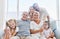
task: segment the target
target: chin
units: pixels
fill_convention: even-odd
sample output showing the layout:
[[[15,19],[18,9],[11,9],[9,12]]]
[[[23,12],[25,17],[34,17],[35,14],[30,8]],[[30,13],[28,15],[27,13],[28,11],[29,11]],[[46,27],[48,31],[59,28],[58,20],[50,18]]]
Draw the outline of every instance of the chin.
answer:
[[[14,26],[13,28],[15,28]]]
[[[16,27],[11,27],[14,29]]]

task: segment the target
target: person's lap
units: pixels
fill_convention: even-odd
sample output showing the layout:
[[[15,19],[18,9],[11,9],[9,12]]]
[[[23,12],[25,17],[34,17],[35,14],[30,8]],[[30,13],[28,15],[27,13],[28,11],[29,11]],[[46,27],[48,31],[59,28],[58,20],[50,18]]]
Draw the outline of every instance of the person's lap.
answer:
[[[9,39],[19,39],[19,37],[17,36],[13,36]]]
[[[43,36],[30,36],[30,39],[47,39]]]
[[[26,36],[28,37],[24,36],[19,36],[21,37],[17,36],[14,36],[9,39],[30,39],[30,36]]]

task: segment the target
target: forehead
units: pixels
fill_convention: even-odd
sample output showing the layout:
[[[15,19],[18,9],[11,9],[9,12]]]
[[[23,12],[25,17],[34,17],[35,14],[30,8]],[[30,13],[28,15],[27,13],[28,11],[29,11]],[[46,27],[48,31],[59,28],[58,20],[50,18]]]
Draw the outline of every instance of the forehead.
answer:
[[[10,20],[9,22],[8,20],[8,23],[15,22],[14,20]]]
[[[28,13],[27,12],[23,12],[23,15],[28,15]]]
[[[35,15],[39,15],[36,13],[32,14]]]
[[[38,15],[38,12],[34,12],[34,15]]]

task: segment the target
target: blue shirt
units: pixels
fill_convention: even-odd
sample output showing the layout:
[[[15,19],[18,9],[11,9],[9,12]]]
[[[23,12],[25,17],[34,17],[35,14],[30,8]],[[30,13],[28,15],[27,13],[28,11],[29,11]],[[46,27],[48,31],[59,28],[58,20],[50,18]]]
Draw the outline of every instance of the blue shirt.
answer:
[[[17,36],[29,36],[30,34],[30,21],[26,20],[27,21],[21,20],[19,21],[17,21],[17,26],[19,29],[18,34],[17,32]]]

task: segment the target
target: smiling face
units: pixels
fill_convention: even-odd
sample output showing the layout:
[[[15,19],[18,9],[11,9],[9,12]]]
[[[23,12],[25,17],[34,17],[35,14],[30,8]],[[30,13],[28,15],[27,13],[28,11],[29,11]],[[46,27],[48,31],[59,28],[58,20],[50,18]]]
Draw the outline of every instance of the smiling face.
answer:
[[[40,15],[39,17],[39,12],[37,12],[35,11],[33,15],[33,19],[35,20],[39,19]]]
[[[28,13],[27,12],[23,12],[22,18],[23,20],[27,20],[28,18]]]
[[[9,27],[14,29],[16,27],[16,23],[15,20],[10,20],[9,19],[8,24]]]
[[[48,29],[49,28],[48,23],[49,22],[44,22],[44,29]]]

